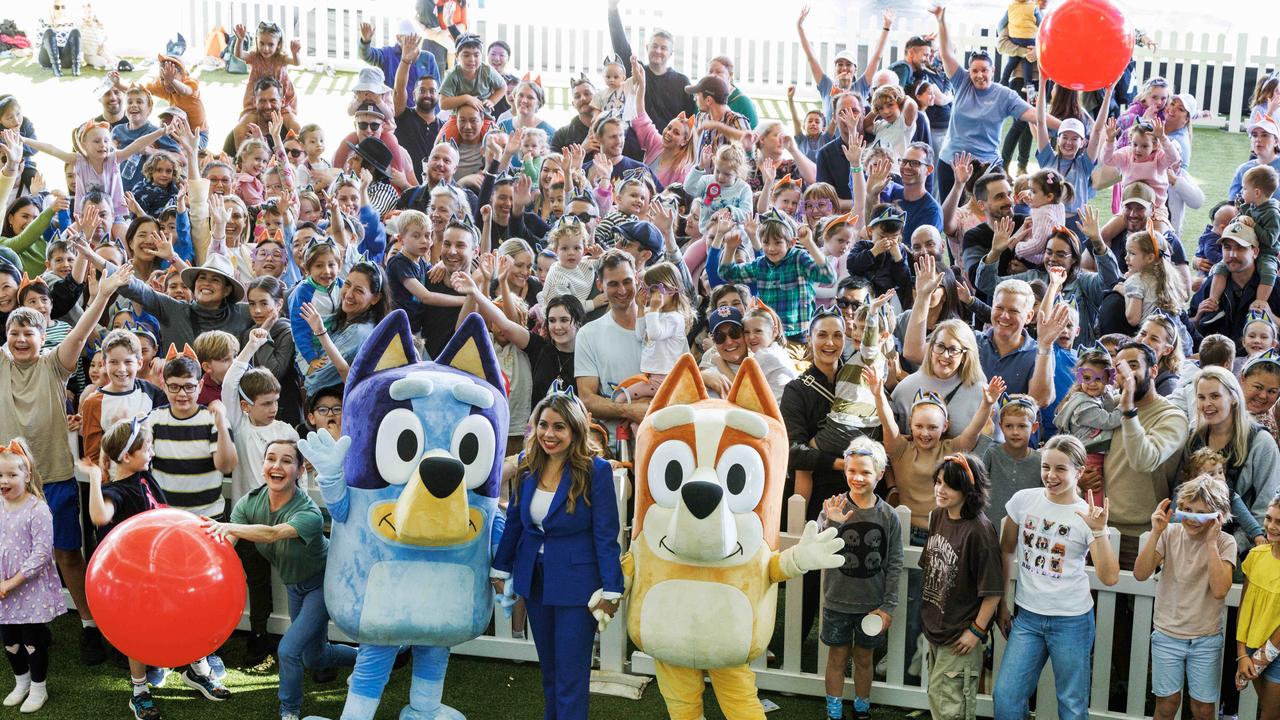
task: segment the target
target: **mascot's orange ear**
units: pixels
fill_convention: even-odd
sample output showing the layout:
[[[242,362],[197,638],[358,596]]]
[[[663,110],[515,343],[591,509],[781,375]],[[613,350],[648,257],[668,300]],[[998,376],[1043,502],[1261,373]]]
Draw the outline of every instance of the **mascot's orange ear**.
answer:
[[[709,398],[696,362],[691,354],[686,353],[679,358],[650,403],[649,412],[673,405],[690,404]]]
[[[756,360],[749,357],[741,364],[727,398],[728,402],[743,408],[782,421],[781,414],[773,394]]]

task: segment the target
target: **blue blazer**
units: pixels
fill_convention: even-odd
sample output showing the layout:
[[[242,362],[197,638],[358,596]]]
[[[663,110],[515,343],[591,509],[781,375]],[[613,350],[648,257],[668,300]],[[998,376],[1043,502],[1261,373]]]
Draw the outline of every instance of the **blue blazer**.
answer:
[[[605,460],[594,458],[589,493],[591,504],[587,505],[585,496],[578,499],[573,513],[568,512],[566,501],[571,481],[569,467],[565,468],[541,530],[534,525],[529,513],[538,479],[529,473],[522,476],[517,487],[518,501],[514,507],[509,507],[504,531],[493,562],[494,569],[511,573],[515,594],[529,598],[533,571],[540,549],[544,547],[542,604],[556,606],[585,606],[596,588],[620,593],[624,590],[618,538],[620,530],[611,466]]]

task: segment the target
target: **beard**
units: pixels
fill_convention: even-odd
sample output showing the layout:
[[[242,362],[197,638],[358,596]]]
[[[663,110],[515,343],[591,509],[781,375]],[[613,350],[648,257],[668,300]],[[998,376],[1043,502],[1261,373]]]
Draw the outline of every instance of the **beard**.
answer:
[[[416,101],[415,108],[418,112],[425,114],[434,114],[437,110],[437,102],[423,98]]]
[[[1135,377],[1134,399],[1135,403],[1140,402],[1147,396],[1151,389],[1153,382],[1149,374],[1143,376],[1140,380]]]

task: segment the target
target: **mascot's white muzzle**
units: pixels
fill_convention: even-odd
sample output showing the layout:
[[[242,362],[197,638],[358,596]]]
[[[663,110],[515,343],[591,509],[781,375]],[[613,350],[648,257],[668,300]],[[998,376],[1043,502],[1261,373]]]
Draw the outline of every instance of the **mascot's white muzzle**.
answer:
[[[691,479],[680,487],[676,507],[671,516],[663,543],[670,552],[682,558],[704,562],[713,562],[721,560],[736,552],[739,547],[735,520],[726,503],[725,490],[716,480],[714,472],[707,470],[698,470]]]

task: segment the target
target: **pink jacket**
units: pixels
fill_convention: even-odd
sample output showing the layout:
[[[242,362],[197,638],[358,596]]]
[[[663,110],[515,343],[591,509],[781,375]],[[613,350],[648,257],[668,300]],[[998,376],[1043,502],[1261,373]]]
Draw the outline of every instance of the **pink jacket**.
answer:
[[[1181,160],[1180,153],[1176,145],[1165,137],[1160,141],[1151,157],[1144,161],[1134,161],[1132,145],[1118,150],[1112,142],[1104,143],[1101,155],[1101,162],[1117,169],[1122,175],[1122,186],[1126,186],[1139,180],[1151,186],[1155,192],[1157,200],[1157,208],[1166,205],[1168,189],[1167,171]]]
[[[663,151],[662,136],[646,113],[641,113],[636,115],[631,125],[644,152],[644,161],[654,173],[658,180],[664,187],[675,182],[683,182],[692,162],[687,162],[673,168],[665,169],[660,168],[658,161]]]

